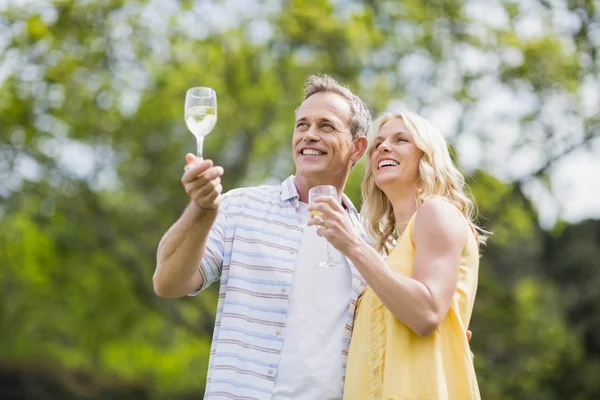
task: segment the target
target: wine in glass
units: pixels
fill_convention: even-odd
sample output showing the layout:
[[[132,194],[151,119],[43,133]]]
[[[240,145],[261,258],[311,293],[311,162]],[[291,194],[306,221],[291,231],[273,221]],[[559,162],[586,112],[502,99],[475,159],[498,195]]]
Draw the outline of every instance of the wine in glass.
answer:
[[[195,87],[190,89],[186,92],[184,115],[187,128],[196,138],[197,144],[197,158],[203,158],[203,149],[204,137],[210,133],[216,124],[217,118],[217,100],[215,91],[207,87]]]
[[[313,204],[315,199],[320,196],[327,195],[332,197],[337,200],[338,198],[337,190],[334,186],[328,185],[321,185],[313,187],[309,191],[309,204]],[[343,265],[338,261],[334,260],[332,252],[336,250],[331,248],[331,244],[327,241],[326,246],[327,256],[327,260],[321,262],[317,265],[321,269],[329,268],[334,266]],[[321,212],[315,211],[311,211],[311,216],[314,218],[324,218]],[[321,226],[317,226],[318,229]]]

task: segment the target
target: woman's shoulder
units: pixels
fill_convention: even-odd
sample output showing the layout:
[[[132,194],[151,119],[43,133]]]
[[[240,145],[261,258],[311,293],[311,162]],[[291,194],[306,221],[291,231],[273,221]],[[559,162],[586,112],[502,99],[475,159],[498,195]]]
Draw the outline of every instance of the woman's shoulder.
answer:
[[[465,218],[459,209],[446,198],[439,196],[430,199],[421,204],[416,213],[416,219],[419,220],[453,220],[453,222],[466,220]]]
[[[413,232],[413,239],[421,235],[429,237],[447,237],[464,238],[465,242],[468,237],[469,230],[467,221],[465,217],[458,208],[445,198],[441,197],[435,197],[424,202],[419,208],[415,216]]]

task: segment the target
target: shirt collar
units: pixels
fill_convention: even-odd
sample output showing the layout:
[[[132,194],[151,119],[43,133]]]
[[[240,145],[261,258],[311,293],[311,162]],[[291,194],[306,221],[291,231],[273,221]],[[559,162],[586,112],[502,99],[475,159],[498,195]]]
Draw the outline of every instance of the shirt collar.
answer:
[[[280,200],[285,201],[296,199],[297,201],[299,198],[299,194],[296,187],[294,183],[294,175],[292,175],[282,182],[281,187],[281,193]]]

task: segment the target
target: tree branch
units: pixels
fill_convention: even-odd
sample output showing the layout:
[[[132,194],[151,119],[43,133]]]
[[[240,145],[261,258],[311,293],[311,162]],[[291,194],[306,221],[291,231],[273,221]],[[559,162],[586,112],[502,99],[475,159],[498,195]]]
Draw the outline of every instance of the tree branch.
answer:
[[[512,182],[525,183],[535,178],[539,178],[550,168],[558,161],[567,155],[589,144],[593,140],[600,137],[600,134],[595,132],[591,132],[579,141],[573,144],[562,152],[561,153],[550,156],[543,165],[534,171],[519,178]]]

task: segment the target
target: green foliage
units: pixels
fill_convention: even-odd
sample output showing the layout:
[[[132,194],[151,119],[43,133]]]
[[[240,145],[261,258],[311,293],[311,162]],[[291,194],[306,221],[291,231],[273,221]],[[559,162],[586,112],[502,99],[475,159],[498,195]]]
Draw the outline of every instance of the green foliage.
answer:
[[[542,126],[543,143],[557,143],[559,132],[541,118],[544,104],[560,95],[570,105],[582,103],[582,77],[598,75],[597,9],[593,1],[537,2],[533,11],[544,29],[540,36],[524,36],[516,26],[534,13],[514,1],[498,1],[497,13],[506,12],[503,26],[482,21],[470,14],[475,2],[396,0],[282,2],[278,8],[259,1],[247,15],[223,1],[146,2],[114,0],[99,2],[55,1],[27,7],[14,2],[0,10],[0,258],[0,361],[52,366],[94,374],[98,379],[139,384],[157,399],[203,391],[216,304],[216,287],[199,297],[164,301],[153,294],[152,282],[157,242],[185,207],[186,197],[180,183],[185,153],[195,151],[194,139],[183,124],[183,100],[187,87],[211,85],[218,93],[218,124],[205,143],[205,154],[225,168],[224,189],[282,180],[294,172],[290,152],[295,107],[301,103],[304,78],[310,73],[328,73],[351,87],[369,104],[374,116],[399,101],[426,115],[438,106],[451,106],[457,125],[445,130],[452,145],[467,132],[486,144],[486,132],[470,120],[487,93],[477,87],[491,78],[505,89],[527,88],[537,104],[512,122],[523,128],[522,144],[537,144],[533,128]],[[474,355],[484,399],[588,399],[600,397],[600,346],[596,333],[600,328],[597,220],[575,225],[560,221],[549,233],[539,226],[537,211],[521,187],[527,179],[544,180],[546,171],[560,155],[550,152],[542,156],[542,168],[514,181],[499,179],[479,164],[467,180],[480,209],[480,224],[494,233],[482,253],[480,288],[472,322]],[[597,117],[571,107],[567,111],[590,140],[597,136]],[[358,207],[365,158],[352,169],[346,192]],[[570,31],[555,24],[565,12],[575,23]],[[487,59],[479,69],[467,66],[474,53]]]
[[[562,374],[563,369],[577,369],[584,359],[581,343],[573,334],[564,318],[562,307],[556,296],[558,289],[547,282],[522,277],[512,288],[501,284],[484,268],[471,329],[475,332],[472,341],[482,398],[490,399],[521,398],[524,393],[535,393],[538,399],[557,399],[564,398],[553,387],[546,384]]]

